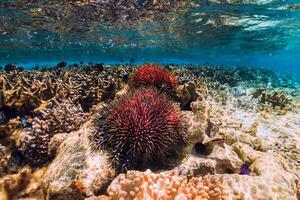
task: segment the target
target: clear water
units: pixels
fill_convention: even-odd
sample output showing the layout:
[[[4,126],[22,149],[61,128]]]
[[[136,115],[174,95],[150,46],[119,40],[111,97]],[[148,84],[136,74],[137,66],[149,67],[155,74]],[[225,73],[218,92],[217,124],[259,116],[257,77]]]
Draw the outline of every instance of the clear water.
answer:
[[[107,2],[111,5],[110,9],[117,9],[118,5],[102,0],[74,1],[68,0],[0,0],[0,65],[11,63],[21,64],[29,67],[38,64],[47,64],[56,63],[63,60],[70,62],[96,62],[113,63],[128,62],[133,58],[136,63],[150,62],[165,63],[208,63],[218,65],[233,65],[268,67],[289,72],[300,72],[300,0],[202,0],[193,0],[186,5],[151,16],[144,7],[148,4],[148,0],[131,0],[141,6],[136,9],[144,14],[133,17],[123,13],[114,14],[115,18],[104,19],[99,15],[102,11],[97,9]]]

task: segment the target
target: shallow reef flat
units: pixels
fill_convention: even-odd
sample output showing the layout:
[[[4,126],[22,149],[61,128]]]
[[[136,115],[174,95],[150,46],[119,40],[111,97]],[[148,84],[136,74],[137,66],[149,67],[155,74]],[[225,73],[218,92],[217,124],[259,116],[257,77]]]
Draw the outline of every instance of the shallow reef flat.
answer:
[[[295,76],[285,75],[263,68],[187,65],[165,65],[145,64],[141,66],[127,65],[81,64],[68,65],[63,62],[52,68],[40,67],[28,70],[12,64],[6,66],[0,73],[0,200],[17,199],[80,199],[95,200],[158,199],[163,200],[216,199],[255,200],[259,199],[294,200],[300,199],[300,80]]]

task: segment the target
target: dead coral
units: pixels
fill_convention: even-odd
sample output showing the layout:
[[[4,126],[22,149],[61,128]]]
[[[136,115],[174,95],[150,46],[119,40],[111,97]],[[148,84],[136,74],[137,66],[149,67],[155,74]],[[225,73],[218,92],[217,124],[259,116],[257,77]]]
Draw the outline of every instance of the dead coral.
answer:
[[[260,152],[255,150],[248,145],[241,143],[237,143],[232,146],[234,150],[245,163],[249,164],[251,172],[252,172],[251,176],[234,174],[227,174],[219,175],[222,181],[222,199],[243,199],[247,196],[247,199],[283,199],[296,200],[297,196],[296,179],[294,175],[290,173],[286,170],[286,160],[282,159],[278,159],[271,153]]]
[[[33,197],[35,199],[41,199],[42,195],[39,190],[40,188],[40,180],[47,169],[43,168],[37,170],[33,172],[29,167],[25,167],[19,171],[17,174],[5,176],[1,181],[0,179],[0,199],[5,200],[16,199]]]

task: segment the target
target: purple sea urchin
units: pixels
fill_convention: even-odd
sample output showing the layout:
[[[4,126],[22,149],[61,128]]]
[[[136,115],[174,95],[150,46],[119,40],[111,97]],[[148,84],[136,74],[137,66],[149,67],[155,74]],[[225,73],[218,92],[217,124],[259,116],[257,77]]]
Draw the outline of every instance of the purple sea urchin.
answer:
[[[181,116],[174,105],[166,96],[151,88],[142,88],[131,92],[112,103],[111,105],[103,109],[102,113],[96,118],[95,123],[97,129],[90,139],[96,149],[107,149],[111,154],[113,163],[117,169],[123,170],[130,169],[142,169],[148,167],[155,163],[156,167],[164,161],[166,157],[171,154],[175,158],[187,142],[187,138],[183,130],[183,128]]]

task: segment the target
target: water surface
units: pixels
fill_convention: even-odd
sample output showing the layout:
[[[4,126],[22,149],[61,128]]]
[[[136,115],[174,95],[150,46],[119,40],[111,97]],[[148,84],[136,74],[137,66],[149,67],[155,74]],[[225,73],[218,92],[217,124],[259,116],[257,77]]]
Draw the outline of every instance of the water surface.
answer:
[[[288,71],[300,71],[300,0],[210,0],[202,1],[193,0],[179,5],[172,3],[162,8],[151,7],[151,2],[146,0],[117,1],[91,0],[86,1],[56,0],[49,1],[25,0],[1,0],[0,5],[0,64],[15,63],[31,66],[37,64],[51,64],[63,60],[71,62],[84,62],[126,63],[131,59],[138,63],[148,62],[171,63],[205,63],[229,65],[262,66]]]

